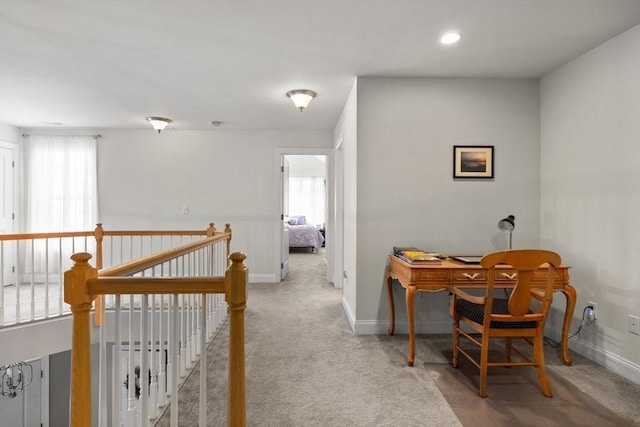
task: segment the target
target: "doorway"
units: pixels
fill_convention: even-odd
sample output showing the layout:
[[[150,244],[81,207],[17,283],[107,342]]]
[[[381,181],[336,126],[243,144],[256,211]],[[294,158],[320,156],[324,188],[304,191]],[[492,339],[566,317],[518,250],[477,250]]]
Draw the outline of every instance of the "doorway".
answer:
[[[316,252],[322,256],[327,267],[327,280],[333,284],[331,265],[332,250],[330,244],[332,238],[333,216],[333,196],[334,192],[332,176],[333,172],[333,149],[282,149],[277,151],[277,165],[279,176],[279,198],[280,202],[278,230],[276,239],[277,251],[280,255],[279,261],[280,281],[286,276],[290,260],[288,255],[290,250]],[[308,246],[294,249],[290,249],[290,240],[294,219],[301,220],[301,224],[316,230],[320,238],[317,245],[313,243],[310,236]],[[293,241],[293,246],[306,244]]]
[[[15,150],[12,144],[5,143],[0,140],[0,179],[2,183],[0,187],[0,234],[14,234],[15,211],[14,208],[15,182],[14,178],[15,174]],[[7,286],[17,283],[13,280],[14,276],[14,248],[3,247],[0,263],[2,271],[0,278],[0,286]]]

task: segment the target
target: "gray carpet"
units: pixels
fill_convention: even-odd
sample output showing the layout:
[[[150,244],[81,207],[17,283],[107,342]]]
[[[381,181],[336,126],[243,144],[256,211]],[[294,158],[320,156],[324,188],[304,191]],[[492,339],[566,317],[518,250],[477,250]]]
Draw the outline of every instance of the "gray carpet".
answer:
[[[477,396],[477,369],[462,360],[458,370],[450,366],[451,336],[419,336],[416,343],[416,367],[406,366],[407,336],[353,336],[341,305],[341,292],[326,282],[324,255],[300,252],[290,255],[291,269],[287,279],[278,284],[251,284],[246,315],[246,355],[247,425],[252,426],[495,426],[587,426],[639,426],[640,410],[637,405],[640,387],[614,375],[573,353],[575,366],[567,367],[560,364],[559,351],[549,346],[547,364],[554,393],[553,400],[541,395],[534,369],[499,369],[490,371],[487,400]],[[226,372],[228,329],[224,326],[208,349],[208,426],[226,426]],[[179,426],[194,426],[198,424],[199,369],[197,365],[179,393]],[[169,426],[168,413],[158,421],[157,426]]]

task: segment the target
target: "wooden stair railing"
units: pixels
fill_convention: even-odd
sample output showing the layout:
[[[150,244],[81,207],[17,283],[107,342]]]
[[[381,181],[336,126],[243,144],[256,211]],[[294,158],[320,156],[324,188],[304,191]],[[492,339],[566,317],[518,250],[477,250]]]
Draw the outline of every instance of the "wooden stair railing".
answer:
[[[105,230],[100,222],[93,231],[0,234],[0,271],[13,270],[6,284],[4,273],[0,277],[0,328],[38,320],[43,320],[68,314],[68,309],[62,305],[62,297],[55,299],[49,297],[49,287],[58,286],[62,281],[63,272],[70,267],[68,261],[73,253],[84,252],[95,252],[94,257],[95,267],[99,270],[105,267],[130,260],[122,254],[113,254],[114,242],[119,241],[124,246],[123,239],[130,239],[131,250],[134,246],[134,238],[142,253],[143,239],[148,239],[143,243],[154,248],[160,238],[160,249],[168,246],[163,245],[162,238],[170,241],[169,247],[174,246],[174,238],[179,238],[178,245],[189,239],[203,239],[224,234],[228,236],[226,240],[226,253],[230,254],[231,227],[226,223],[224,231],[217,231],[214,223],[210,223],[206,229],[196,230]],[[45,307],[37,313],[34,307],[33,295],[36,283],[42,283],[32,277],[36,267],[33,266],[34,245],[42,247],[45,252],[44,259],[49,257],[49,250],[55,251],[56,255],[51,264],[40,266],[45,269],[36,272],[44,278]],[[4,297],[4,286],[23,284],[31,287],[31,300],[19,301],[19,294],[10,308],[7,301]],[[95,300],[96,309],[94,319],[97,326],[102,323],[102,307],[104,300],[100,297]],[[30,316],[21,311],[20,304],[26,307],[31,304]],[[139,258],[154,251],[144,251]],[[24,272],[22,263],[31,269]],[[5,321],[5,313],[9,316],[9,320]],[[24,294],[29,296],[28,288]],[[54,279],[48,280],[51,275]]]
[[[225,295],[229,314],[229,381],[227,422],[229,426],[246,426],[245,388],[244,321],[244,311],[246,307],[248,274],[244,261],[247,255],[237,252],[229,255],[229,264],[224,277],[130,277],[132,275],[212,244],[223,238],[227,239],[228,249],[231,231],[228,223],[224,232],[216,236],[213,224],[207,232],[210,237],[100,271],[89,264],[91,254],[84,252],[73,254],[74,266],[64,274],[64,300],[70,305],[73,317],[73,326],[71,364],[71,384],[70,425],[74,427],[85,427],[92,425],[91,391],[90,312],[94,298],[108,294],[139,294],[143,295],[158,294],[203,294],[220,293]],[[201,394],[206,391],[201,382]],[[201,366],[201,371],[205,371],[205,366]],[[178,410],[172,408],[172,414]]]

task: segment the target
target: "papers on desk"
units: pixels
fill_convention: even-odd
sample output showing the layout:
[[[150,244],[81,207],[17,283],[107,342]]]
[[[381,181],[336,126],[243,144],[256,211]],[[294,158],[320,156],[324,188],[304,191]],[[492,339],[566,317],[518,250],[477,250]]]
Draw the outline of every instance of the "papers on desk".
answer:
[[[434,252],[428,252],[415,248],[406,248],[394,247],[394,255],[399,258],[408,263],[413,264],[440,264],[442,261],[439,254]]]

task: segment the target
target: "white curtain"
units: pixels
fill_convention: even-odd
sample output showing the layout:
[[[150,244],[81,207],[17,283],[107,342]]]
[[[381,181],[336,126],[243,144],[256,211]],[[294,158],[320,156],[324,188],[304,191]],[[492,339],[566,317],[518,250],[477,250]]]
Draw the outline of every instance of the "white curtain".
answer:
[[[95,136],[47,136],[34,135],[25,137],[26,206],[26,231],[31,233],[40,232],[84,231],[93,229],[98,219],[97,176],[97,144]]]
[[[307,224],[323,226],[325,222],[325,177],[290,177],[289,182],[289,216],[302,215],[306,216],[306,220]]]

